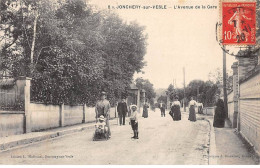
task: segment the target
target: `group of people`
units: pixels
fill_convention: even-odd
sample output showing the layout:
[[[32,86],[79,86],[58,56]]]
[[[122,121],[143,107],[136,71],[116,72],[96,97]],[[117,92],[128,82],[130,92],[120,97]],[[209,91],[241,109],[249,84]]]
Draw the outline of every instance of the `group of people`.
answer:
[[[178,100],[178,97],[175,97],[173,102],[171,106],[170,112],[169,113],[172,117],[174,121],[178,121],[181,120],[181,112],[180,107],[181,109],[181,104]],[[195,106],[197,105],[196,101],[192,99],[194,98],[192,97],[191,96],[191,101],[189,103],[189,116],[188,120],[193,121],[195,122],[196,120]]]
[[[111,137],[110,124],[109,126],[110,112],[110,107],[111,107],[109,102],[106,98],[106,92],[102,92],[101,95],[101,99],[98,101],[97,102],[95,107],[96,117],[96,123],[98,123],[97,126],[101,128],[104,128],[108,133],[109,138]],[[130,117],[130,123],[135,136],[131,137],[135,139],[139,139],[138,136],[138,127],[137,106],[135,105],[131,105],[129,110],[128,110],[125,97],[121,100],[122,101],[118,103],[117,108],[119,119],[120,126],[123,125],[125,125],[125,118],[127,114],[127,112]],[[149,107],[146,103],[144,106],[144,110],[146,110],[145,117],[145,118],[148,117],[148,112],[147,108],[149,108]]]
[[[118,103],[117,108],[119,119],[120,126],[121,125],[125,125],[125,118],[127,114],[127,112],[130,117],[130,123],[134,134],[135,135],[131,138],[138,139],[138,119],[137,106],[135,105],[130,105],[130,109],[128,110],[126,102],[126,99],[123,98],[121,102]],[[106,94],[107,93],[103,92],[101,94],[101,98],[96,104],[95,110],[96,114],[96,122],[100,121],[100,126],[103,127],[107,126],[106,127],[109,137],[110,138],[111,137],[111,133],[109,124],[110,114],[110,104],[108,100],[106,98]],[[224,103],[222,99],[220,99],[219,95],[217,95],[213,126],[216,127],[220,127],[220,128],[224,127],[225,121]],[[178,121],[181,120],[181,104],[178,100],[178,97],[175,97],[173,102],[171,106],[170,113],[169,113],[174,121]],[[188,120],[195,122],[196,120],[196,116],[195,107],[198,106],[198,112],[201,113],[203,106],[204,105],[198,104],[191,96],[191,99],[189,103],[189,116]],[[145,103],[143,107],[143,117],[146,118],[148,117],[148,110],[149,106]],[[161,102],[160,106],[161,112],[161,116],[165,118],[165,106]]]
[[[221,99],[219,94],[216,94],[216,102],[215,107],[216,105],[214,116],[213,127],[223,128],[225,124],[225,118],[224,101]],[[195,108],[197,105],[198,109],[198,113],[200,114],[203,114],[202,110],[203,108],[203,104],[201,103],[196,102],[193,98],[192,96],[191,99],[189,103],[189,115],[188,120],[195,122],[196,120],[196,115]],[[182,120],[181,119],[181,114],[180,109],[181,105],[179,101],[178,102],[178,97],[175,97],[173,103],[172,102],[170,113],[169,113],[172,117],[174,121]]]
[[[178,100],[178,97],[176,96],[173,101],[170,108],[170,112],[169,113],[174,121],[177,121],[181,120],[181,104]],[[192,121],[196,121],[195,105],[196,106],[198,106],[198,113],[202,114],[203,103],[197,103],[194,99],[193,101],[193,97],[191,97],[191,101],[189,103],[189,116],[188,120]],[[161,112],[161,117],[165,117],[165,104],[161,103],[159,105]]]

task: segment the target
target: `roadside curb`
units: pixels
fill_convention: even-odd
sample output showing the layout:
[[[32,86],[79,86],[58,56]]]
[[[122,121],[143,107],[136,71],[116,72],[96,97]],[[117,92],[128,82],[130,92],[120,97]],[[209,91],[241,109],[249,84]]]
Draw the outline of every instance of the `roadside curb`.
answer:
[[[29,138],[22,139],[18,140],[16,140],[9,142],[5,142],[0,144],[0,153],[16,147],[25,145],[30,144],[34,142],[44,141],[45,140],[57,137],[58,135],[59,137],[58,133],[48,133],[48,134],[37,136]]]
[[[86,130],[95,128],[95,126],[93,123],[89,123],[89,125],[85,123],[83,126],[80,126],[80,125],[76,128],[70,128],[70,126],[66,127],[64,127],[64,130],[60,130],[54,131],[55,130],[50,130],[47,132],[31,132],[32,136],[22,139],[15,140],[7,142],[0,142],[0,153],[3,152],[16,148],[35,143],[35,142],[39,142],[51,139],[60,137],[74,133],[79,132]],[[110,120],[110,125],[113,124],[117,122],[117,118]],[[18,134],[17,136],[19,136]]]
[[[212,121],[205,116],[204,118],[203,116],[204,120],[205,120],[209,123],[210,127],[209,143],[209,147],[208,162],[209,165],[218,165],[218,161],[216,157],[213,156],[217,156],[216,153],[216,146],[215,137],[215,133]]]

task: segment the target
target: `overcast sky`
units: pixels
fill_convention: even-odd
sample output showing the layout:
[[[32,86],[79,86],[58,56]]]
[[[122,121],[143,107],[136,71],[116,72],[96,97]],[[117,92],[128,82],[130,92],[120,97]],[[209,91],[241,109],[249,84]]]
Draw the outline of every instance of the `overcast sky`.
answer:
[[[153,0],[91,0],[91,3],[96,4],[101,8],[106,9],[108,4],[112,6],[123,5],[167,5],[168,9],[164,10],[146,9],[119,9],[113,10],[117,13],[124,19],[128,21],[136,21],[141,25],[146,26],[146,32],[148,35],[148,42],[147,53],[145,56],[145,61],[147,62],[147,66],[143,70],[145,74],[135,74],[135,77],[142,77],[145,79],[149,79],[151,83],[153,83],[155,88],[167,88],[170,83],[172,83],[173,79],[176,79],[177,87],[183,87],[183,67],[185,67],[186,73],[186,85],[192,80],[196,79],[207,80],[209,72],[214,70],[219,67],[222,67],[222,51],[216,39],[216,33],[215,28],[219,18],[219,0]],[[217,6],[217,9],[174,9],[175,5],[186,6],[204,5]],[[235,60],[232,56],[227,55],[227,67],[229,70]]]

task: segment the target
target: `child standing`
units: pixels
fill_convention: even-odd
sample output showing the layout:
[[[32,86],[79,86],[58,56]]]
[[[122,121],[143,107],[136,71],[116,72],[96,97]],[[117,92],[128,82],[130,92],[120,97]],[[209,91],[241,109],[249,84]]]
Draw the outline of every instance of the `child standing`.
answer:
[[[131,107],[132,111],[130,118],[130,120],[133,132],[134,132],[134,136],[131,138],[138,139],[139,139],[138,136],[138,121],[137,117],[138,119],[137,114],[138,116],[137,111],[137,107],[136,105],[132,105]]]

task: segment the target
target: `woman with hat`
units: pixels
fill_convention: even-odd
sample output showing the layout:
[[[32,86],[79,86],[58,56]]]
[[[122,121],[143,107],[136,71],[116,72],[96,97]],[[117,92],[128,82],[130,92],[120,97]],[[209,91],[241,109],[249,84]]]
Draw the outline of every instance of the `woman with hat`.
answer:
[[[195,108],[196,104],[197,104],[195,100],[194,101],[192,96],[191,98],[191,101],[189,103],[189,116],[188,120],[195,122],[196,121],[196,117]]]
[[[215,110],[214,119],[213,125],[214,127],[223,128],[225,124],[225,113],[224,106],[224,102],[221,98],[220,100],[220,97],[218,93],[215,97],[216,97],[216,106]]]
[[[175,96],[174,100],[171,107],[172,117],[174,121],[178,121],[181,120],[181,114],[180,107],[181,105],[179,101],[178,100],[178,96]]]
[[[147,118],[148,118],[148,110],[149,106],[146,101],[145,104],[143,106],[143,112],[142,117]]]
[[[131,126],[134,133],[134,136],[132,138],[136,139],[140,139],[138,137],[138,120],[137,107],[136,105],[132,105],[131,108],[132,112],[130,118]]]

